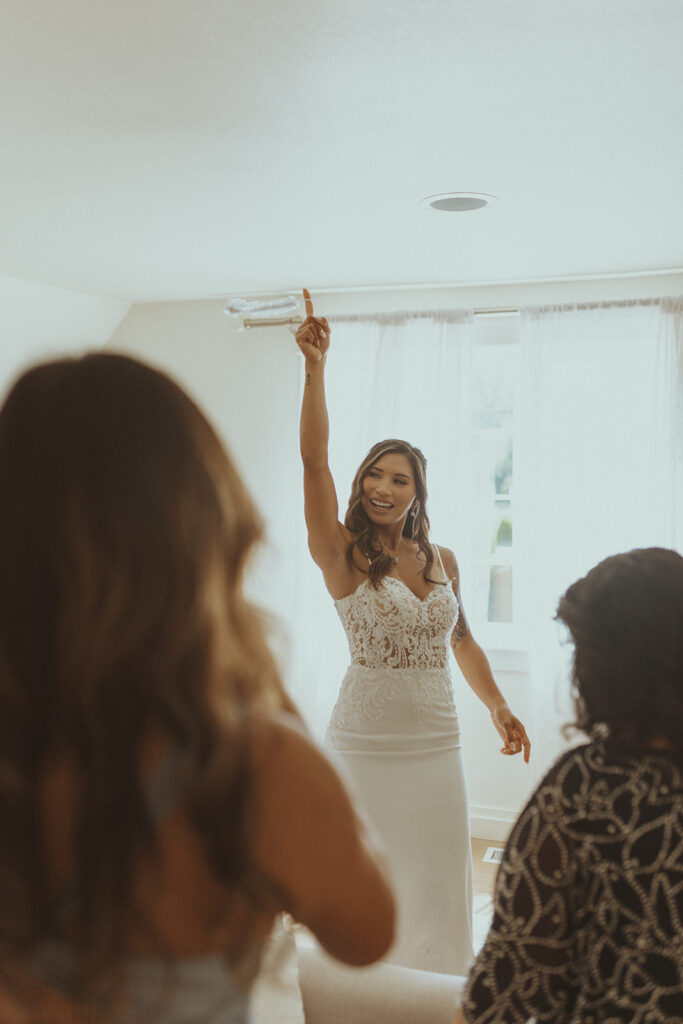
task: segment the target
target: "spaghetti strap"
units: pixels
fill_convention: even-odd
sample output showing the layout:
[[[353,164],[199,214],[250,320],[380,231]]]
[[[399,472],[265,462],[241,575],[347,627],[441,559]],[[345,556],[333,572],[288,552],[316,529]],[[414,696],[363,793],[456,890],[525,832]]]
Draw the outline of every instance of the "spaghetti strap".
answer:
[[[440,567],[442,576],[441,582],[446,584],[452,581],[453,577],[448,576],[445,570],[438,545],[431,543],[431,546],[435,554],[435,562],[437,562]]]

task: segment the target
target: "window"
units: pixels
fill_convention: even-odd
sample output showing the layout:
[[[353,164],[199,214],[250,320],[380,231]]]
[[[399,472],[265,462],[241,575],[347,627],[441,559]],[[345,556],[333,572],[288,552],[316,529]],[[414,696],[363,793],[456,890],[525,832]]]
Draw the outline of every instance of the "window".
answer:
[[[490,624],[489,639],[510,640],[516,618],[517,598],[515,583],[516,534],[515,529],[515,495],[514,482],[520,349],[519,344],[519,318],[516,313],[476,316],[472,374],[470,489],[469,499],[474,511],[472,522],[472,556],[466,602],[472,622]]]

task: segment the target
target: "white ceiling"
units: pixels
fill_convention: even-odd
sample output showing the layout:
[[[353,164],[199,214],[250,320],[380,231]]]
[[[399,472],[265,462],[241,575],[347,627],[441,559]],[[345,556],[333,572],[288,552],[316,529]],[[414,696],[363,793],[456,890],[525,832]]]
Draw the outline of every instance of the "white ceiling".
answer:
[[[0,273],[92,293],[140,301],[275,292],[306,284],[314,290],[391,285],[482,282],[671,269],[683,266],[683,134],[681,127],[683,4],[678,0],[477,0],[343,0],[220,0],[3,0],[0,22],[0,188]],[[494,193],[499,203],[481,212],[437,214],[418,200],[451,189]]]

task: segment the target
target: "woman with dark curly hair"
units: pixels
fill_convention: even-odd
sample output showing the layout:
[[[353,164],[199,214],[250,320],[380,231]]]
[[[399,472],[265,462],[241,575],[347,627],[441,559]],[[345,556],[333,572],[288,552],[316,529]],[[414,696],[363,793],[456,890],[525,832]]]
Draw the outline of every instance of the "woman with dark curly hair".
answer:
[[[18,380],[0,412],[0,1018],[3,1024],[115,1021],[119,1024],[244,1024],[249,990],[276,913],[285,910],[309,926],[329,953],[348,963],[367,963],[381,956],[393,938],[393,898],[379,861],[333,768],[300,726],[268,648],[260,615],[244,598],[242,578],[246,561],[262,533],[261,520],[225,449],[199,409],[169,377],[123,355],[94,354],[35,367]]]
[[[672,550],[651,547],[609,557],[568,588],[559,603],[557,618],[567,626],[574,644],[573,684],[578,728],[590,736],[590,742],[564,754],[541,782],[512,830],[497,877],[494,918],[486,943],[472,968],[458,1024],[521,1024],[532,1018],[539,1024],[679,1024],[683,1019],[683,556]]]
[[[426,460],[417,447],[395,438],[374,445],[357,470],[343,524],[339,522],[336,492],[328,465],[328,425],[323,374],[330,333],[326,320],[314,317],[309,293],[305,291],[307,318],[297,332],[297,341],[306,361],[306,378],[301,415],[301,451],[304,468],[305,513],[311,554],[321,570],[349,640],[351,661],[329,724],[327,742],[344,764],[387,849],[398,900],[398,937],[388,959],[399,965],[463,975],[472,961],[471,914],[471,863],[469,817],[458,720],[449,665],[449,644],[468,684],[486,706],[507,756],[522,753],[528,762],[530,744],[522,723],[514,716],[494,680],[486,656],[471,634],[462,605],[458,567],[453,552],[430,542],[427,511]]]

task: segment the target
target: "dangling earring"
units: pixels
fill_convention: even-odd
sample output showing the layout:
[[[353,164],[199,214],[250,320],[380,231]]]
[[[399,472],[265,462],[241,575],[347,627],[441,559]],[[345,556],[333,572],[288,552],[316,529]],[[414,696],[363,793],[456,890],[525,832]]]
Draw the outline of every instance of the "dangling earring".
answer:
[[[418,525],[417,518],[417,513],[419,510],[419,501],[416,501],[411,508],[409,514],[412,520],[411,534],[411,538],[414,539],[417,532]]]

